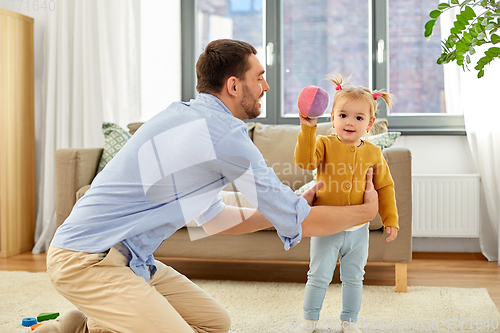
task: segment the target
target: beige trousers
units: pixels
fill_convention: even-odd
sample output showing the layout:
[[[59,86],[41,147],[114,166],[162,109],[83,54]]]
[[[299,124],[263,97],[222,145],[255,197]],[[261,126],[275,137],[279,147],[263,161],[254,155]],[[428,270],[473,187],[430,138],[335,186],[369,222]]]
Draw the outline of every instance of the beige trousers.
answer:
[[[113,247],[101,261],[98,254],[94,254],[65,250],[50,246],[47,256],[47,271],[57,291],[71,302],[89,318],[87,325],[81,333],[92,332],[146,333],[228,332],[230,328],[230,319],[227,311],[208,294],[184,276],[160,262],[156,261],[157,271],[148,283],[143,278],[136,275],[127,265],[127,259]]]

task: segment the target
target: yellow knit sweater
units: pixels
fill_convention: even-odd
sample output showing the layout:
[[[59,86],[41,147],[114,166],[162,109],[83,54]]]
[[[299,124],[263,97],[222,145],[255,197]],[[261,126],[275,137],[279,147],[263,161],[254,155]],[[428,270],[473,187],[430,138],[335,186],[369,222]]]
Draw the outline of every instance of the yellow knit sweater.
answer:
[[[374,184],[379,196],[379,214],[385,227],[391,226],[399,229],[398,218],[393,181],[387,164],[381,152],[380,148],[366,141],[359,147],[342,143],[336,135],[316,137],[316,128],[301,124],[301,129],[299,133],[294,155],[294,161],[299,167],[309,170],[317,169],[317,180],[323,180],[325,184],[319,192],[315,205],[328,205],[335,206],[363,204],[366,177],[366,173],[369,167],[374,167]]]

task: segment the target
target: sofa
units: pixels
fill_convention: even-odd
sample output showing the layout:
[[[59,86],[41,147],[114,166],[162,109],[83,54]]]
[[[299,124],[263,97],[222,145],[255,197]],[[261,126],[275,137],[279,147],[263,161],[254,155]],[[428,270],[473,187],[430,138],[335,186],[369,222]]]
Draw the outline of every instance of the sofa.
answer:
[[[245,263],[274,263],[279,264],[309,263],[309,239],[305,238],[296,246],[287,251],[283,249],[283,244],[273,228],[242,235],[215,235],[191,241],[189,234],[196,227],[192,226],[179,229],[154,252],[155,258],[169,264],[180,260],[184,262],[184,267],[205,266],[207,262],[233,264],[244,271]],[[407,292],[407,264],[412,260],[412,227],[411,223],[412,211],[411,184],[411,153],[407,148],[383,148],[383,154],[387,162],[394,180],[400,228],[397,239],[388,243],[379,217],[370,222],[370,241],[368,262],[387,263],[395,264],[395,284],[397,292]],[[85,149],[58,149],[55,154],[56,200],[57,224],[61,225],[68,216],[77,200],[82,197],[94,178],[103,152],[103,148],[89,148]],[[261,152],[268,165],[273,168],[280,180],[295,191],[314,180],[311,172],[298,168],[292,160],[300,125],[267,125],[250,121],[247,125],[250,137]],[[223,201],[229,205],[252,206],[229,184],[222,193]],[[387,121],[381,120],[372,128],[373,134],[387,133]],[[327,135],[332,132],[331,123],[318,123],[317,134]],[[128,125],[132,134],[141,123]]]

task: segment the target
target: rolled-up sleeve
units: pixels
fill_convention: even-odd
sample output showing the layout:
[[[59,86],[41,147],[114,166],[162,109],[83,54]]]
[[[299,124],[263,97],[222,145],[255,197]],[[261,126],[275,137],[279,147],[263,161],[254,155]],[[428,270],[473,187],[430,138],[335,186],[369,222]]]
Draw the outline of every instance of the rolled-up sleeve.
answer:
[[[261,153],[249,138],[245,131],[240,132],[236,130],[228,133],[228,137],[217,153],[220,158],[222,174],[231,181],[248,201],[273,224],[284,244],[285,251],[298,244],[302,238],[302,223],[309,213],[311,209],[306,200],[296,195],[291,188],[283,184],[271,168],[267,166]]]
[[[309,213],[311,209],[306,200],[301,197],[297,205],[297,218],[298,234],[294,237],[289,237],[281,235],[278,230],[278,234],[284,244],[284,248],[288,251],[290,248],[295,246],[301,242],[302,236],[302,228],[301,223]]]
[[[216,199],[215,199],[207,210],[195,218],[195,222],[200,226],[209,221],[218,215],[224,210],[225,206],[225,205],[222,200],[222,196],[219,194]]]

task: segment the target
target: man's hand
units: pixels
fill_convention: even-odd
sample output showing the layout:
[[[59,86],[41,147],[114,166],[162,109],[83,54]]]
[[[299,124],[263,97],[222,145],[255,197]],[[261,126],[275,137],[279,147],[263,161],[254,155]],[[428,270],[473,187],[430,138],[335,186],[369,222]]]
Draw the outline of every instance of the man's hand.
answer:
[[[311,127],[315,127],[317,123],[317,118],[314,118],[304,117],[299,113],[299,118],[301,123]]]
[[[374,187],[373,180],[373,168],[371,167],[367,170],[366,179],[366,186],[364,196],[364,203],[367,204],[368,208],[373,215],[374,216],[368,220],[373,220],[376,216],[378,212],[378,194]]]
[[[396,238],[398,233],[398,229],[396,227],[392,227],[388,226],[390,227],[385,227],[385,230],[388,235],[389,233],[389,237],[385,240],[388,242],[390,242],[392,241]]]
[[[323,179],[316,183],[316,184],[301,195],[301,197],[305,198],[310,206],[313,206],[313,204],[316,198],[316,194],[317,192],[324,184]]]

